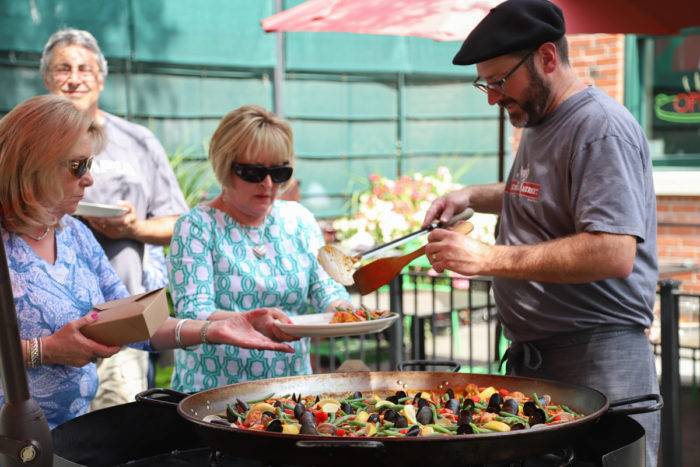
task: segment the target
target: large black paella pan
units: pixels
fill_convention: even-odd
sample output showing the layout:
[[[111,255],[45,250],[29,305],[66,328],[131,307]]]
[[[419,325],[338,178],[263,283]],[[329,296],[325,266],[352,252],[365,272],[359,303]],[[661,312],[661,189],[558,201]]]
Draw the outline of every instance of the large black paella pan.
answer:
[[[398,371],[394,372],[364,372],[325,374],[280,378],[241,383],[204,391],[184,397],[177,405],[178,414],[192,424],[202,439],[212,448],[238,456],[275,463],[292,463],[314,465],[355,465],[359,462],[375,465],[423,466],[428,464],[443,466],[496,462],[522,458],[569,445],[582,436],[604,415],[642,413],[658,410],[662,405],[659,395],[651,395],[610,403],[602,393],[589,388],[552,381],[517,377],[441,372]],[[257,400],[271,394],[335,394],[356,392],[374,392],[436,390],[447,387],[461,388],[470,383],[483,387],[493,386],[529,394],[549,394],[552,399],[586,415],[573,421],[534,429],[473,435],[387,438],[347,438],[304,435],[291,435],[262,431],[254,431],[213,424],[203,420],[206,416],[224,413],[227,405],[237,400]],[[146,391],[137,399],[152,403],[164,403],[151,397],[152,392]],[[629,404],[652,399],[653,405],[629,407]]]

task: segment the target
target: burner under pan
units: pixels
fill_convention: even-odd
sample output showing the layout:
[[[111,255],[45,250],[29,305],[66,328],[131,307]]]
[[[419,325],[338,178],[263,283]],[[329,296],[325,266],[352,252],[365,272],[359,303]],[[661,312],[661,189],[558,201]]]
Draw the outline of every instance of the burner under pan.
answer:
[[[289,464],[274,464],[261,460],[244,459],[228,454],[213,453],[211,449],[204,446],[190,423],[181,418],[173,408],[135,402],[98,411],[79,417],[52,430],[55,454],[79,466],[120,466],[129,467],[156,466],[161,467],[178,466],[231,467],[296,467],[292,452]],[[607,416],[599,420],[582,443],[562,452],[550,452],[520,460],[490,464],[459,464],[459,467],[636,467],[644,463],[644,432],[639,424],[627,416]],[[368,461],[360,451],[356,453],[346,452],[361,463],[392,466],[402,464],[402,459],[388,459],[380,458]],[[332,458],[319,456],[318,467],[335,465]]]

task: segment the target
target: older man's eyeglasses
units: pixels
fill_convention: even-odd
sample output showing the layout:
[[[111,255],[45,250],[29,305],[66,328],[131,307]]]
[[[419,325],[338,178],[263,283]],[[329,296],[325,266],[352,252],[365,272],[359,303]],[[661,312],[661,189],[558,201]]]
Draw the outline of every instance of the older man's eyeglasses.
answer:
[[[60,65],[53,68],[50,71],[53,78],[62,81],[66,80],[75,72],[81,80],[86,81],[94,80],[96,77],[96,72],[94,68],[88,65],[80,65],[75,68],[68,65]]]
[[[68,168],[71,173],[77,178],[81,178],[83,176],[91,169],[94,157],[90,157],[83,159],[77,160],[73,160],[68,162]]]
[[[251,183],[261,183],[269,174],[272,181],[277,184],[283,183],[289,180],[293,173],[293,169],[290,165],[269,166],[271,167],[255,164],[233,164],[232,167],[233,172],[240,178],[245,181]]]
[[[472,84],[478,89],[488,94],[489,90],[503,94],[505,85],[507,80],[517,71],[520,66],[525,63],[530,56],[537,50],[535,49],[526,55],[509,71],[499,80],[492,83],[489,83],[483,80],[478,76]]]

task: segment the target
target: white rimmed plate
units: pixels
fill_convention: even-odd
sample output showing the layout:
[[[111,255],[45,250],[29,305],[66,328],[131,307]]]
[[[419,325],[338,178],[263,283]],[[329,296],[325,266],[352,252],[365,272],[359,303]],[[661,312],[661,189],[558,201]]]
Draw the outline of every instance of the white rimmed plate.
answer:
[[[114,205],[108,205],[104,204],[92,203],[81,201],[78,205],[74,215],[92,217],[108,217],[119,216],[127,212],[126,208]]]
[[[330,321],[334,313],[330,312],[328,313],[314,314],[295,316],[290,317],[292,324],[288,324],[279,322],[274,323],[284,332],[297,337],[332,337],[351,336],[378,333],[389,327],[399,316],[395,313],[391,313],[386,317],[374,320],[348,323],[335,323],[331,324]]]

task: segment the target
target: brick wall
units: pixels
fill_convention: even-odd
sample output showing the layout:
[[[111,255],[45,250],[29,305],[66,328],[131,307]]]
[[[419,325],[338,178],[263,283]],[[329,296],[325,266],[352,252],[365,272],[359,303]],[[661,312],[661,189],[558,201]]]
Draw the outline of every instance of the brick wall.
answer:
[[[676,264],[691,263],[700,267],[700,196],[671,196],[657,195],[658,247],[659,259],[661,263],[672,263]],[[692,293],[700,293],[700,272],[692,272],[674,276],[674,278],[682,281],[681,291]]]
[[[623,104],[624,94],[624,35],[593,34],[595,35],[568,35],[570,62],[577,76],[585,82],[597,86],[619,102]],[[691,262],[700,267],[700,196],[669,196],[657,195],[658,229],[658,250],[660,263],[681,264]],[[700,272],[678,274],[673,277],[682,281],[681,291],[689,293],[700,293]],[[514,154],[520,139],[521,130],[515,129],[512,134],[511,143]]]

